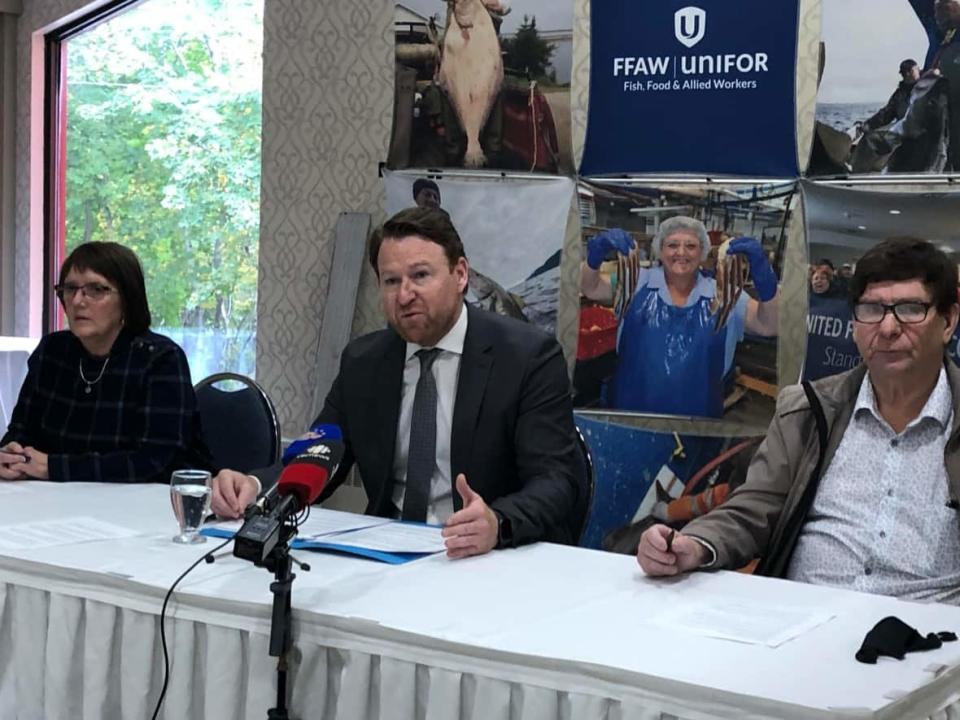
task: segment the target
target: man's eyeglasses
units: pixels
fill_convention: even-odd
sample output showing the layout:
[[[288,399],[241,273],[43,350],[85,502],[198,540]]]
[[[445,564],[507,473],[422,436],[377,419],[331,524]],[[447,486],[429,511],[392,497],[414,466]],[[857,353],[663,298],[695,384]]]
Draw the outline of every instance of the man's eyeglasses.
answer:
[[[853,309],[856,320],[861,323],[874,324],[882,322],[888,312],[892,312],[898,321],[905,324],[915,324],[923,322],[926,318],[929,310],[934,305],[931,303],[912,301],[887,304],[873,302],[860,302],[855,304]]]
[[[98,301],[106,297],[109,293],[116,292],[115,289],[100,283],[87,283],[82,285],[70,284],[63,284],[54,286],[55,293],[60,300],[73,299],[78,292],[82,292],[85,297],[92,301]]]

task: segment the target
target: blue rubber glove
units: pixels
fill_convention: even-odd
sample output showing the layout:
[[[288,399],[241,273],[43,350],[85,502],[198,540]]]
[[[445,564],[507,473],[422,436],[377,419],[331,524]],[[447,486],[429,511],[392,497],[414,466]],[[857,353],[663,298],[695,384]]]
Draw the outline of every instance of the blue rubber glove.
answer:
[[[597,270],[610,253],[614,250],[621,254],[627,255],[634,247],[633,238],[626,232],[619,228],[613,228],[604,231],[590,238],[587,243],[587,264],[592,270]]]
[[[759,302],[766,302],[773,299],[777,292],[778,285],[776,276],[761,245],[757,240],[747,237],[740,237],[731,241],[727,251],[728,254],[741,254],[746,256],[749,262],[750,274],[759,298]]]

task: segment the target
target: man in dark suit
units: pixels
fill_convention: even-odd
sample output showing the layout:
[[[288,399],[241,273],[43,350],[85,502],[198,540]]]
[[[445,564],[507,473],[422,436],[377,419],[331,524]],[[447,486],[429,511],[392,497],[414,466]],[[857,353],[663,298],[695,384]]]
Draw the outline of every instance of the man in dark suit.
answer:
[[[342,428],[346,448],[343,462],[323,496],[328,496],[343,480],[355,461],[368,496],[368,514],[443,523],[448,555],[462,557],[539,540],[573,543],[582,520],[588,496],[583,460],[577,444],[565,362],[557,341],[531,325],[465,306],[469,268],[459,236],[444,210],[416,207],[399,212],[375,232],[368,257],[379,278],[381,299],[390,327],[353,340],[342,353],[340,369],[316,423],[334,423]],[[215,477],[214,510],[222,516],[238,516],[259,490],[251,477],[227,470]]]

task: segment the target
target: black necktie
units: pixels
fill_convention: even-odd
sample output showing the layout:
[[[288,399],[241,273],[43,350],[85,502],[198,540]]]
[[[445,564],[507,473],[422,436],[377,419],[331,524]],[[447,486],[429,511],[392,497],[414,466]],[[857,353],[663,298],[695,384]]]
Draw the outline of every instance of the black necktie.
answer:
[[[431,481],[436,463],[436,434],[437,388],[431,367],[441,351],[436,348],[419,350],[416,354],[420,361],[420,374],[415,391],[411,420],[405,489],[402,513],[402,519],[421,522],[425,521]]]

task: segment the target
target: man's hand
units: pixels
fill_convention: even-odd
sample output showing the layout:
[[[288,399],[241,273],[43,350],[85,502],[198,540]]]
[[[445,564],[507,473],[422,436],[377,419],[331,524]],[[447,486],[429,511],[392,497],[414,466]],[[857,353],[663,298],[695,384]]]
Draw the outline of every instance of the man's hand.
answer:
[[[19,480],[25,477],[21,470],[14,469],[14,465],[21,465],[29,460],[25,454],[24,449],[18,442],[11,442],[0,448],[0,480]]]
[[[447,557],[454,559],[487,553],[495,547],[497,542],[498,522],[496,515],[478,494],[471,489],[464,474],[459,474],[456,479],[456,489],[463,501],[463,508],[449,517],[442,532],[447,549]]]
[[[242,517],[247,506],[256,499],[258,488],[256,481],[250,476],[233,470],[223,469],[213,479],[213,483],[211,509],[221,518],[232,519]]]
[[[708,559],[708,550],[698,542],[659,523],[647,529],[641,537],[637,555],[638,562],[646,575],[653,577],[658,576],[672,576],[701,567]],[[668,550],[668,536],[673,535]]]

